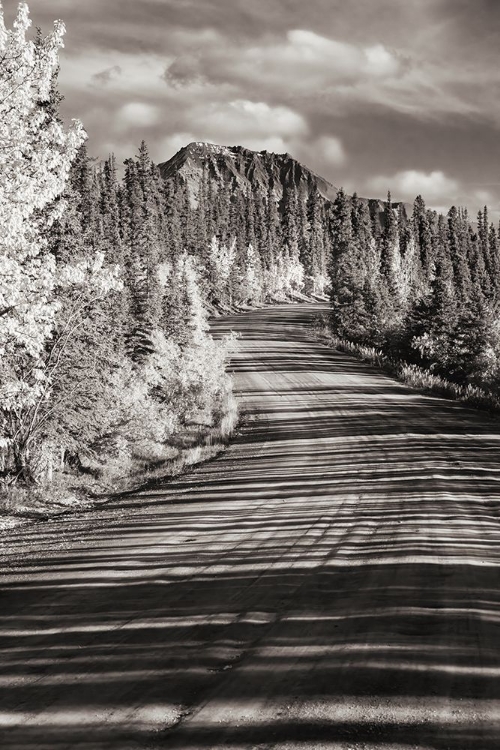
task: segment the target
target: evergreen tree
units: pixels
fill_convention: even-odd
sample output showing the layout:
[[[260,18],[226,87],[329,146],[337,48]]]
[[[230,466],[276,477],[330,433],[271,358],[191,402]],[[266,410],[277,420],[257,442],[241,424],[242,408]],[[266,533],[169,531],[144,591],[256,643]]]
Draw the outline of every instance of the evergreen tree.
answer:
[[[387,286],[391,293],[398,294],[398,281],[400,266],[399,245],[398,228],[390,193],[388,193],[385,216],[385,223],[381,238],[381,273],[386,282]]]
[[[185,186],[182,180],[177,176],[171,181],[166,181],[163,192],[163,208],[165,216],[165,228],[166,258],[171,264],[175,263],[178,258],[186,247],[183,221],[187,220],[185,209],[186,205],[186,195]]]
[[[266,216],[266,207],[265,198],[259,189],[252,189],[250,197],[250,201],[254,208],[254,224],[255,244],[253,245],[261,260],[262,266],[265,267],[265,257],[267,237]]]
[[[464,218],[454,205],[448,213],[448,245],[451,263],[453,268],[454,286],[456,291],[457,297],[462,303],[467,304],[470,298],[471,290],[471,282],[469,268],[467,260],[467,238],[465,232],[466,228],[464,224]]]
[[[120,194],[115,157],[111,155],[104,163],[99,173],[99,207],[101,236],[100,245],[104,254],[105,267],[109,269],[120,269],[120,274],[123,275],[125,260],[121,229]],[[123,354],[127,329],[127,318],[129,307],[129,300],[126,292],[123,288],[119,293],[111,293],[105,300],[107,320],[112,322],[111,329],[108,334],[114,342],[116,351],[119,356]]]
[[[264,240],[263,255],[263,265],[266,270],[271,270],[276,262],[281,252],[282,243],[281,232],[281,224],[277,201],[274,190],[274,184],[271,177],[268,184],[268,188],[266,204],[266,228]]]
[[[331,301],[333,329],[341,336],[360,341],[364,340],[368,321],[363,292],[365,277],[362,258],[353,231],[353,213],[358,214],[358,203],[354,212],[351,200],[341,188],[333,205],[332,219],[333,251],[330,266],[331,289],[330,296]]]
[[[424,199],[419,194],[414,202],[412,219],[414,236],[418,250],[422,279],[425,284],[429,282],[431,276],[433,252],[432,237],[428,214]]]
[[[380,265],[380,261],[372,231],[372,223],[367,203],[359,198],[355,192],[352,198],[352,224],[354,237],[357,248],[357,254],[364,267],[363,275],[374,281],[378,274]]]
[[[299,242],[298,219],[298,202],[297,191],[295,183],[295,175],[292,171],[291,179],[285,188],[284,196],[283,221],[283,244],[288,252],[289,256],[297,261],[299,260]]]
[[[310,240],[310,230],[308,216],[308,201],[298,194],[297,199],[297,223],[299,254],[299,259],[304,269],[307,278],[312,278],[314,272],[312,254],[312,250]]]
[[[209,190],[207,169],[205,162],[203,165],[197,198],[197,206],[192,215],[192,219],[194,222],[193,233],[195,238],[194,251],[197,257],[204,261],[209,236],[208,232],[210,221],[210,209],[208,205],[208,200]]]
[[[157,218],[157,204],[152,167],[147,148],[143,141],[136,160],[127,160],[125,176],[126,214],[126,251],[127,283],[130,299],[130,329],[127,337],[130,356],[136,362],[140,362],[153,351],[152,333],[157,327],[159,321],[161,293],[158,275],[160,252],[159,228]]]
[[[492,289],[492,299],[494,304],[498,303],[500,296],[500,254],[498,236],[495,226],[491,224],[489,229],[488,238],[488,261],[487,266],[489,273],[491,289]]]
[[[466,230],[468,234],[467,249],[467,259],[471,284],[471,294],[484,295],[488,298],[491,296],[491,289],[489,276],[486,270],[485,260],[481,238],[479,235],[473,232],[472,227],[468,226]]]
[[[190,302],[185,282],[185,264],[186,254],[184,253],[173,260],[170,277],[164,291],[161,310],[161,321],[162,329],[167,339],[184,349],[189,344],[190,338],[189,326],[190,312]]]
[[[410,350],[418,354],[417,362],[426,366],[441,374],[448,372],[453,358],[453,344],[456,333],[458,318],[458,307],[453,285],[453,268],[443,248],[435,259],[435,269],[431,284],[431,290],[424,298],[416,298],[411,308],[406,326],[406,335],[409,342]],[[406,356],[412,358],[411,352],[406,352]]]
[[[311,266],[313,276],[325,276],[328,272],[326,255],[325,250],[325,225],[321,199],[317,189],[313,189],[309,195],[308,206],[309,234],[309,255]]]

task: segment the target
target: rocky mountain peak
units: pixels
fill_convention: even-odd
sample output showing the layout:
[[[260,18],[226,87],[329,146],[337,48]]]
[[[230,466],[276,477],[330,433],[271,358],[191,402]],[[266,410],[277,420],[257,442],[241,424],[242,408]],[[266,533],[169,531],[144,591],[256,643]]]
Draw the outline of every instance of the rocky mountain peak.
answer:
[[[160,172],[165,180],[170,180],[180,176],[187,185],[191,203],[196,206],[201,180],[208,177],[216,187],[225,184],[231,184],[233,190],[241,190],[244,194],[259,193],[264,196],[271,190],[277,201],[281,203],[287,187],[293,182],[301,199],[306,200],[313,193],[319,193],[326,202],[334,202],[338,188],[287,153],[278,154],[264,150],[256,151],[240,146],[228,146],[215,144],[208,142],[192,142],[179,150],[170,160],[159,164]],[[382,224],[386,206],[385,201],[378,199],[363,199],[368,203],[372,216],[378,216]],[[411,214],[411,206],[404,204],[407,215]],[[395,209],[399,204],[393,203]]]
[[[293,180],[301,196],[305,199],[314,191],[318,191],[326,200],[334,200],[337,193],[337,188],[292,157],[289,153],[277,154],[263,150],[259,152],[239,146],[226,146],[203,142],[193,142],[183,148],[169,160],[159,165],[162,176],[167,180],[180,176],[187,184],[191,198],[196,200],[200,183],[204,173],[216,182],[232,183],[235,189],[240,189],[246,194],[253,192],[267,193],[270,187],[275,194],[277,200],[281,200],[287,185]]]

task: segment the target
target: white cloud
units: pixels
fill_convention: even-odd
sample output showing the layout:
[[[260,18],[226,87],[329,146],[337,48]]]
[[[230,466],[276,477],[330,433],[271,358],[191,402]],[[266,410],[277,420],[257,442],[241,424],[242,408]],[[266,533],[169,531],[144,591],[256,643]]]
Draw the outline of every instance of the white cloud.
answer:
[[[327,66],[333,65],[332,74],[340,77],[358,70],[363,64],[362,53],[353,45],[324,37],[308,30],[297,29],[288,32],[287,41],[277,48],[275,54],[271,51],[272,56],[287,62],[295,66],[302,66],[309,70],[314,69],[323,69]]]
[[[166,161],[176,154],[179,150],[190,143],[201,139],[194,134],[189,132],[178,132],[166,137],[158,146],[156,150],[158,153],[153,152],[153,158],[156,158],[160,162]]]
[[[296,143],[308,136],[308,125],[300,115],[287,107],[269,105],[265,103],[239,99],[227,102],[200,102],[185,110],[182,117],[182,128],[165,138],[158,149],[162,160],[168,158],[180,148],[192,141],[206,141],[223,145],[241,145],[253,150],[266,150],[281,153],[291,150]],[[329,144],[333,154],[334,144]]]
[[[491,192],[487,190],[482,189],[478,189],[474,191],[473,195],[476,201],[487,206],[490,205],[494,202],[494,198]]]
[[[208,106],[203,105],[199,115],[204,130],[212,134],[219,134],[233,137],[238,136],[262,139],[277,138],[285,139],[305,135],[309,129],[302,116],[287,107],[279,106],[272,106],[264,102],[257,102],[241,99],[223,103],[216,103]],[[196,119],[196,110],[192,114]]]
[[[377,192],[384,197],[389,189],[394,199],[399,200],[413,201],[416,196],[420,194],[427,203],[434,204],[443,202],[450,206],[454,201],[459,193],[459,183],[438,170],[427,173],[416,170],[405,170],[391,176],[377,176],[370,179],[367,184],[369,189]]]
[[[367,72],[375,76],[392,76],[397,74],[400,68],[400,63],[383,45],[379,44],[372,47],[366,48],[364,52],[367,64]]]
[[[119,65],[114,65],[92,75],[90,80],[97,85],[101,86],[105,86],[109,84],[123,73]]]
[[[269,89],[279,87],[289,92],[313,93],[319,89],[325,90],[336,85],[354,85],[361,79],[371,80],[379,77],[396,75],[400,68],[400,63],[396,56],[381,44],[370,47],[365,47],[325,37],[309,30],[298,29],[289,31],[284,39],[269,38],[261,44],[244,47],[220,43],[211,48],[204,49],[195,60],[192,55],[187,59],[180,58],[171,65],[166,74],[167,79],[185,83],[204,75],[208,80],[223,81],[247,81],[251,85],[257,83]]]
[[[116,118],[116,122],[118,129],[125,130],[131,127],[150,127],[156,124],[159,120],[159,111],[156,106],[142,102],[129,102],[121,107],[117,113]]]
[[[245,92],[246,97],[284,100],[299,99],[318,110],[335,107],[336,114],[346,114],[364,105],[375,105],[427,119],[452,113],[475,114],[482,108],[462,87],[471,78],[466,70],[457,70],[435,62],[415,51],[393,49],[379,41],[371,45],[342,41],[304,29],[294,29],[281,36],[269,34],[256,43],[235,43],[217,34],[211,35],[198,48],[194,43],[167,66],[163,78],[172,89],[186,89],[194,91],[204,82],[216,87],[231,86],[233,99]]]

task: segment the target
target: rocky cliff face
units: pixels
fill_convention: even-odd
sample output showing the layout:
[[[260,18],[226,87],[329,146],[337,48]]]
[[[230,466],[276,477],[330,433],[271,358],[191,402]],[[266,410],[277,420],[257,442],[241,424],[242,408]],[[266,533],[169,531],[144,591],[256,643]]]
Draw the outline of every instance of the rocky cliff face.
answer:
[[[160,171],[164,179],[169,180],[179,176],[187,183],[191,202],[196,205],[200,185],[204,174],[215,184],[229,183],[236,189],[240,189],[246,196],[253,191],[266,195],[270,186],[277,200],[281,201],[285,189],[293,180],[300,195],[305,201],[312,192],[319,192],[326,202],[333,202],[339,189],[296,160],[289,154],[276,154],[265,151],[257,152],[238,146],[223,146],[202,142],[195,142],[184,147],[168,161],[159,164]],[[377,216],[382,224],[385,211],[385,201],[377,199],[363,199],[369,204],[371,215]],[[411,212],[411,206],[404,204],[408,216]],[[393,203],[394,208],[399,204]]]
[[[301,196],[306,199],[312,191],[318,191],[326,200],[333,201],[337,193],[337,188],[296,160],[289,154],[276,154],[265,151],[257,152],[238,146],[229,147],[203,143],[192,143],[182,149],[170,160],[159,165],[162,176],[167,180],[179,175],[187,182],[192,199],[196,200],[199,186],[204,170],[212,180],[230,182],[246,194],[256,190],[266,195],[271,182],[271,187],[277,198],[281,199],[285,186],[294,181]]]

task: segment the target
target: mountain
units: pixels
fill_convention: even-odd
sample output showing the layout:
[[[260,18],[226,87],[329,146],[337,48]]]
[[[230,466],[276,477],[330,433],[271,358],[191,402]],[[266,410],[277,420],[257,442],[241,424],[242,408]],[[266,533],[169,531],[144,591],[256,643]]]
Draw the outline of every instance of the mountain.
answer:
[[[191,203],[196,206],[198,193],[205,172],[215,184],[231,183],[246,195],[253,191],[267,194],[270,182],[277,201],[281,201],[286,187],[294,180],[299,195],[305,200],[313,192],[319,192],[326,202],[334,202],[338,188],[287,153],[277,154],[266,151],[257,152],[240,146],[224,146],[203,142],[193,142],[183,148],[169,160],[159,164],[160,173],[165,180],[170,180],[180,177],[187,184]],[[368,203],[372,216],[377,216],[383,225],[386,203],[381,199],[361,199]],[[411,215],[412,206],[404,204],[407,215]]]
[[[268,192],[269,180],[277,199],[281,199],[285,188],[293,179],[300,194],[305,200],[313,190],[317,190],[328,201],[336,200],[337,188],[296,160],[289,154],[276,154],[265,151],[257,152],[238,146],[229,147],[200,142],[195,142],[184,147],[170,160],[159,165],[160,171],[165,180],[171,179],[179,174],[187,184],[191,199],[195,202],[204,168],[212,180],[230,182],[241,189],[246,196],[253,191],[261,191],[263,195]]]

